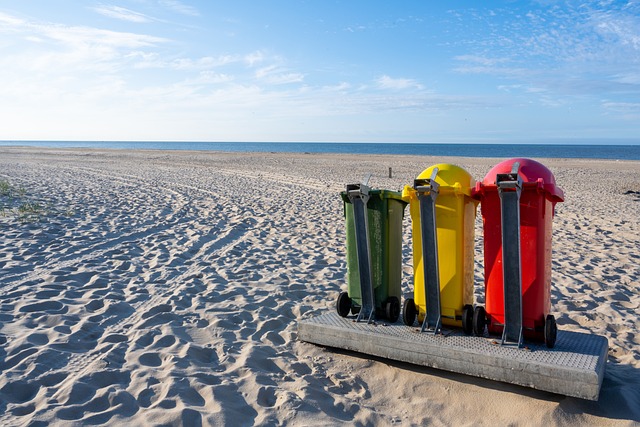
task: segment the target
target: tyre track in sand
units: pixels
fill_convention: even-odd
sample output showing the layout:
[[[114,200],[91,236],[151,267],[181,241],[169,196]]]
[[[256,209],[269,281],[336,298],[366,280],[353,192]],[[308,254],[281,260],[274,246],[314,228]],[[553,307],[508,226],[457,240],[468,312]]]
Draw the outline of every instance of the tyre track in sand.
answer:
[[[106,318],[112,294],[106,296],[107,305],[91,313],[82,314],[79,325],[71,326],[72,334],[48,345],[65,356],[64,364],[50,371],[52,375],[70,373],[54,387],[40,391],[50,396],[47,405],[38,411],[47,412],[61,406],[59,419],[72,415],[68,408],[74,404],[80,390],[95,383],[100,384],[89,402],[78,400],[77,405],[88,405],[98,398],[97,394],[106,392],[102,385],[114,381],[119,382],[122,390],[129,390],[130,379],[125,379],[129,372],[121,363],[142,363],[138,357],[150,354],[139,348],[141,342],[163,330],[170,334],[174,326],[180,327],[196,314],[188,310],[182,312],[179,299],[191,281],[205,293],[208,285],[216,289],[222,282],[237,280],[239,276],[225,274],[207,283],[197,279],[203,273],[202,265],[221,266],[237,255],[229,251],[249,238],[269,216],[254,212],[268,212],[272,209],[284,210],[289,214],[277,225],[287,229],[305,227],[310,219],[295,214],[299,205],[288,203],[293,190],[301,189],[308,198],[321,188],[326,193],[335,191],[322,188],[301,177],[295,179],[277,174],[261,174],[259,181],[276,184],[257,185],[251,200],[234,194],[233,188],[250,186],[256,182],[256,175],[248,172],[236,173],[231,170],[216,170],[216,176],[211,179],[198,171],[186,180],[181,176],[167,176],[160,180],[127,173],[108,173],[84,166],[65,166],[66,170],[84,175],[78,181],[105,180],[121,189],[128,188],[141,193],[155,193],[146,203],[151,204],[165,193],[173,194],[172,199],[182,201],[181,208],[173,207],[165,219],[162,230],[152,228],[152,217],[119,231],[121,240],[108,246],[99,247],[95,244],[75,252],[82,258],[75,258],[70,253],[63,263],[55,264],[61,271],[96,259],[127,258],[134,264],[148,266],[148,271],[138,270],[134,277],[126,272],[130,278],[129,284],[119,291],[126,300],[110,305],[111,318]],[[162,257],[151,259],[148,254],[165,252],[193,228],[215,229],[193,237],[182,251],[187,258]],[[287,323],[286,317],[259,323],[250,340],[260,340],[263,335],[279,343],[277,333],[259,329]],[[213,208],[222,217],[214,227],[210,218],[198,217],[199,207],[211,201]],[[264,348],[253,348],[253,343],[246,350],[255,358],[266,353]],[[135,254],[129,248],[131,240],[142,240]],[[25,353],[25,359],[35,359],[39,354]],[[162,273],[153,277],[154,262]],[[204,298],[200,303],[211,303],[216,299]],[[200,345],[187,340],[187,348]],[[228,362],[231,370],[239,369],[234,363]],[[181,368],[176,366],[170,371],[179,374]],[[142,287],[149,293],[134,293]],[[106,198],[98,193],[95,198],[99,201]],[[261,291],[258,298],[266,298],[267,293]],[[200,204],[193,209],[189,208],[191,203]],[[126,239],[122,231],[134,237]],[[190,264],[189,260],[197,260],[198,264]],[[203,354],[209,354],[210,349],[204,349]],[[267,306],[263,315],[271,311]],[[118,288],[110,284],[109,290]],[[180,180],[189,184],[174,183]],[[93,322],[84,319],[98,319]]]
[[[107,237],[97,243],[78,248],[68,255],[62,254],[57,250],[53,255],[54,263],[45,263],[41,265],[33,265],[33,270],[20,272],[13,275],[5,273],[2,281],[6,283],[19,282],[14,288],[3,288],[3,293],[10,294],[25,283],[36,284],[40,281],[44,281],[45,277],[56,271],[64,271],[76,265],[86,263],[92,260],[102,258],[107,253],[116,249],[124,244],[133,243],[144,237],[176,226],[188,220],[182,212],[188,202],[182,194],[168,187],[160,187],[144,186],[151,191],[145,191],[146,194],[156,192],[163,195],[168,192],[174,195],[176,203],[171,214],[171,219],[158,222],[154,217],[136,226],[138,231],[111,233],[118,237]],[[53,169],[80,170],[86,173],[108,179],[112,182],[121,182],[132,188],[140,188],[141,181],[136,182],[131,175],[128,180],[118,176],[101,173],[90,168],[57,166],[49,166]],[[28,182],[24,177],[21,181]]]
[[[95,375],[97,369],[106,369],[109,373],[109,353],[113,347],[101,344],[115,342],[124,338],[128,328],[139,327],[153,317],[172,310],[171,300],[182,292],[182,286],[189,278],[199,274],[197,266],[190,264],[182,271],[176,270],[173,274],[162,278],[165,286],[159,286],[158,291],[141,300],[130,303],[132,310],[122,311],[117,319],[110,319],[108,325],[100,329],[100,336],[90,338],[95,344],[94,349],[84,351],[80,348],[83,338],[95,332],[88,328],[85,332],[81,326],[73,335],[74,339],[51,344],[56,350],[67,355],[66,363],[47,374],[69,372],[73,373],[55,385],[56,391],[48,390],[51,395],[50,405],[54,407],[61,405],[57,401],[69,397],[78,379]],[[190,198],[183,193],[167,187],[151,187],[146,180],[130,175],[125,177],[109,175],[89,168],[70,168],[80,169],[86,174],[100,177],[135,187],[144,192],[154,191],[163,192],[170,191],[179,200],[183,202],[179,209],[173,209],[171,215],[161,227],[148,221],[136,227],[144,227],[83,249],[74,255],[70,254],[63,261],[42,266],[23,277],[14,276],[11,281],[19,281],[15,288],[24,287],[25,282],[43,280],[45,275],[53,270],[64,272],[72,267],[85,264],[94,259],[107,256],[122,246],[140,239],[144,239],[145,244],[167,240],[167,236],[158,237],[159,234],[178,234],[182,231],[179,227],[190,223],[193,219],[188,211],[182,213]],[[199,258],[205,262],[210,261],[212,257],[219,257],[244,239],[254,228],[255,222],[241,220],[242,212],[235,214],[241,219],[226,217],[219,221],[216,233],[208,233],[193,240],[188,249],[191,258]],[[15,360],[14,366],[19,366],[28,359],[37,357],[38,353],[22,352],[17,357],[24,355],[24,360]],[[0,418],[0,425],[9,422],[11,414],[5,413]],[[191,186],[185,186],[194,190],[212,192]],[[137,257],[142,258],[145,251]],[[96,363],[105,365],[98,367]],[[127,254],[125,250],[119,252]]]

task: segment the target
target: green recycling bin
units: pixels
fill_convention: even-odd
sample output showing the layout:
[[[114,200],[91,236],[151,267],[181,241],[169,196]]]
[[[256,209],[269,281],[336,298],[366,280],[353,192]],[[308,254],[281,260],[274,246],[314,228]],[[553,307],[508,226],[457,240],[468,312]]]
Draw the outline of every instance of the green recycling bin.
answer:
[[[350,313],[357,316],[357,321],[365,320],[370,323],[379,318],[384,317],[393,323],[397,321],[400,311],[402,264],[402,225],[405,207],[407,203],[403,201],[401,192],[370,188],[363,184],[347,185],[347,190],[341,193],[346,223],[347,291],[340,293],[337,302],[337,310],[340,316],[345,317]]]

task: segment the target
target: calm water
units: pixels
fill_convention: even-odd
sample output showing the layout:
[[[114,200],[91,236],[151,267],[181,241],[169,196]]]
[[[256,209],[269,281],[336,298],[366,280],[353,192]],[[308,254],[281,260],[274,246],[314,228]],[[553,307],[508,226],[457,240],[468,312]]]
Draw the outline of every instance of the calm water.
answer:
[[[631,160],[640,160],[640,145],[568,145],[490,144],[392,143],[285,143],[281,142],[263,143],[241,142],[114,142],[51,141],[0,141],[0,146],[35,146],[59,148],[78,148],[141,149],[222,151],[229,152],[294,152],[360,154],[393,154],[474,157],[522,157],[573,158]]]

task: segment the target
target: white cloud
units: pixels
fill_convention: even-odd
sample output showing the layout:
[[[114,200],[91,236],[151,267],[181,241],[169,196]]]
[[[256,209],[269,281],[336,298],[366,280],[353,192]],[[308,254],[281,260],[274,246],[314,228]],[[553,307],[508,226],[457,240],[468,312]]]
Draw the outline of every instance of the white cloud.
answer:
[[[338,92],[345,91],[351,89],[352,85],[346,82],[340,82],[340,83],[336,85],[324,86],[322,89],[326,91],[334,92]]]
[[[261,62],[265,62],[273,59],[279,61],[281,60],[277,58],[269,58],[261,52],[254,52],[246,55],[238,54],[226,54],[215,57],[211,56],[206,56],[198,58],[181,57],[170,59],[165,59],[156,52],[152,52],[138,50],[127,53],[126,58],[134,61],[134,66],[139,69],[149,68],[166,69],[170,69],[182,71],[190,71],[217,68],[237,64],[245,64],[251,67]],[[275,65],[260,70],[256,73],[258,77],[264,77],[269,71],[273,72]]]
[[[200,16],[199,11],[195,8],[191,6],[185,4],[179,1],[173,0],[160,0],[159,4],[173,11],[184,15],[191,16]]]
[[[298,83],[304,82],[304,74],[300,73],[280,73],[278,74],[270,75],[267,79],[268,83],[276,85]]]
[[[233,81],[235,77],[222,73],[217,73],[213,71],[207,70],[208,71],[203,71],[199,73],[199,79],[195,82],[199,83],[212,84],[228,83]]]
[[[602,106],[605,110],[623,118],[629,120],[636,120],[640,119],[640,103],[634,102],[625,102],[603,101]]]
[[[121,32],[83,26],[73,26],[15,19],[5,15],[3,20],[6,24],[0,31],[10,31],[14,36],[9,44],[5,44],[5,48],[0,57],[0,63],[5,74],[10,73],[14,70],[19,75],[26,71],[51,74],[51,76],[64,75],[73,76],[85,71],[114,72],[126,66],[127,62],[141,55],[143,50],[149,50],[168,43],[167,39],[150,35],[127,32]],[[154,54],[146,52],[147,58]]]
[[[367,30],[367,27],[363,25],[357,25],[355,26],[350,26],[345,28],[345,31],[350,33],[361,32]]]
[[[625,84],[631,85],[635,85],[640,86],[640,71],[633,72],[628,72],[615,75],[612,77],[614,81]]]
[[[464,53],[454,57],[458,63],[452,71],[465,74],[482,74],[498,80],[499,90],[513,89],[517,85],[521,85],[529,93],[544,92],[559,98],[566,96],[581,97],[621,92],[640,94],[637,79],[637,70],[640,65],[640,4],[636,2],[595,2],[589,1],[578,4],[570,2],[547,4],[524,11],[513,8],[500,10],[498,14],[485,14],[479,17],[477,24],[483,30],[472,32],[473,36],[464,35],[456,44]],[[551,105],[542,98],[538,98],[545,105]]]
[[[498,90],[506,92],[519,91],[523,89],[523,85],[521,84],[513,84],[509,85],[498,85]]]
[[[252,68],[255,64],[260,63],[264,61],[266,57],[265,53],[261,51],[256,51],[244,56],[244,61]]]
[[[108,17],[135,23],[147,23],[153,21],[151,18],[141,13],[136,12],[128,9],[117,6],[100,6],[93,9],[100,14]]]
[[[609,12],[597,12],[592,15],[592,19],[595,25],[595,30],[601,35],[608,38],[613,38],[615,42],[623,46],[628,46],[636,50],[640,50],[640,17],[632,15],[613,14]]]
[[[298,83],[302,82],[304,79],[304,75],[300,73],[290,72],[277,65],[270,65],[256,70],[255,75],[256,79],[264,81],[270,84],[279,85],[283,84]]]
[[[26,40],[41,41],[47,40],[57,42],[67,47],[76,46],[106,46],[130,48],[153,46],[169,41],[164,38],[149,35],[126,32],[121,32],[84,26],[73,26],[44,22],[27,21],[0,14],[0,19],[4,24],[0,31],[22,34]]]
[[[494,66],[498,64],[509,62],[509,60],[505,58],[490,58],[482,56],[474,55],[459,55],[454,57],[454,59],[462,62],[466,62],[480,65],[485,67],[489,67]]]
[[[421,90],[425,87],[413,79],[401,78],[393,78],[387,75],[384,75],[376,79],[376,83],[379,88],[384,89],[402,90],[405,89],[416,89]]]
[[[36,27],[40,34],[61,42],[69,46],[109,46],[115,48],[135,48],[155,46],[168,41],[167,39],[159,37],[141,34],[126,32],[120,32],[87,27],[54,25],[45,25]]]
[[[7,14],[0,12],[0,23],[2,23],[2,30],[6,30],[9,28],[13,27],[17,27],[25,24],[25,21],[23,20]]]
[[[514,63],[510,59],[502,57],[489,57],[477,55],[460,55],[453,58],[462,64],[452,69],[453,71],[464,74],[481,74],[492,75],[507,78],[518,78],[527,81],[535,71],[522,67],[516,67],[506,65]],[[509,87],[513,87],[513,84],[509,85],[502,85],[501,88]]]

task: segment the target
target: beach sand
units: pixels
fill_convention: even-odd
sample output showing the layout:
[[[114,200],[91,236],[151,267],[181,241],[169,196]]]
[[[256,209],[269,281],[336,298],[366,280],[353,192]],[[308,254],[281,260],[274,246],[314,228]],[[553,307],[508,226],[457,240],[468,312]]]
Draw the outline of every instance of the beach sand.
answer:
[[[371,186],[399,190],[426,168],[441,161],[459,164],[480,180],[499,159],[304,154],[125,151],[0,147],[0,181],[9,184],[0,215],[0,425],[71,425],[75,424],[150,425],[432,425],[638,425],[640,421],[640,215],[640,162],[551,159],[538,158],[552,170],[567,199],[557,206],[554,222],[552,306],[560,329],[603,335],[609,340],[610,351],[599,401],[593,402],[507,384],[315,346],[297,340],[297,321],[333,310],[338,292],[346,289],[343,208],[338,194],[347,183],[359,182],[371,172]],[[403,292],[412,294],[410,236],[410,220],[406,214],[403,257]],[[481,220],[476,220],[475,294],[482,303],[483,272]]]

